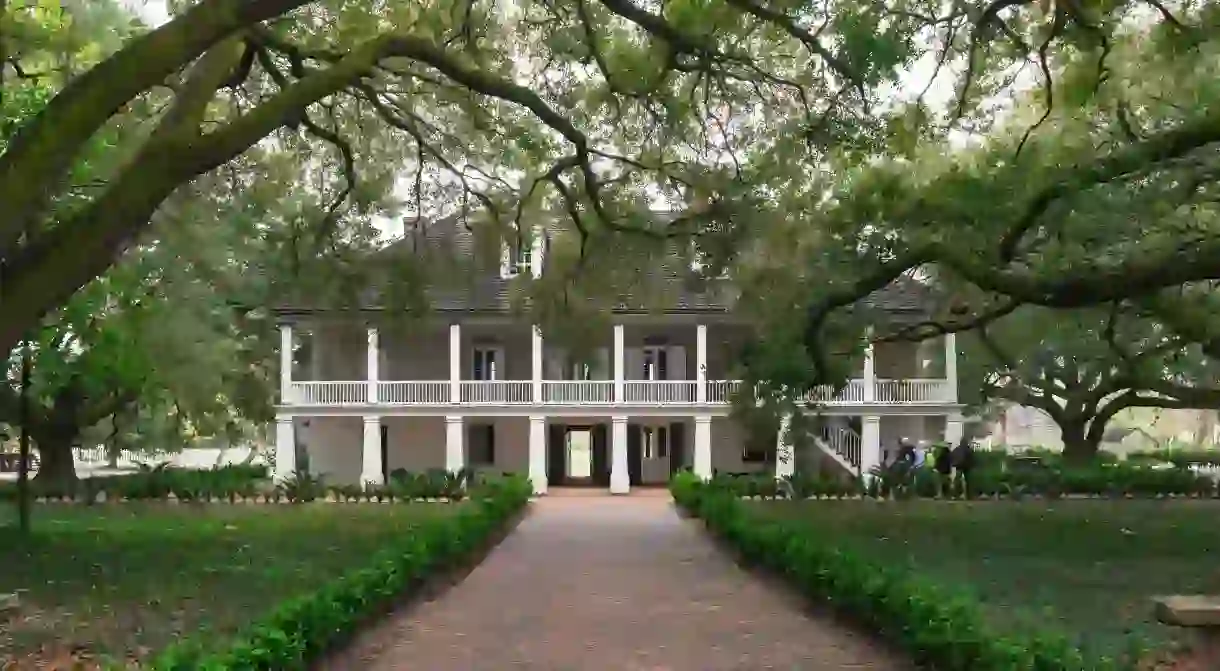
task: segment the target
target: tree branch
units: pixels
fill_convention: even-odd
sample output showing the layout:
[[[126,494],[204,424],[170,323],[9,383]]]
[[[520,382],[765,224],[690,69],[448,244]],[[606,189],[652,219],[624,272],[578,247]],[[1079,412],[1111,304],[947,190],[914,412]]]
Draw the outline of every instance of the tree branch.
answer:
[[[138,95],[154,87],[230,35],[244,27],[270,19],[306,4],[306,0],[209,0],[197,4],[159,28],[132,40],[121,50],[74,79],[48,103],[46,107],[17,132],[0,158],[0,203],[4,203],[5,215],[0,221],[0,258],[7,258],[20,236],[45,213],[53,195],[62,183],[83,146],[110,119]]]

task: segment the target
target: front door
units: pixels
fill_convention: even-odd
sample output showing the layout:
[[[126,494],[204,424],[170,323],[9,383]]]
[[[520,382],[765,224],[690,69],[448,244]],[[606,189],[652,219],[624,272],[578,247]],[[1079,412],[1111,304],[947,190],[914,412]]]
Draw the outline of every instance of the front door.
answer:
[[[642,426],[635,424],[629,424],[628,429],[627,454],[629,481],[631,486],[636,486],[642,483]]]
[[[669,471],[671,475],[675,474],[683,468],[685,461],[685,449],[686,445],[685,430],[685,423],[681,422],[675,422],[670,425],[669,438]]]
[[[593,484],[592,451],[592,440],[591,431],[586,427],[578,428],[568,427],[566,434],[566,475],[570,484]]]
[[[565,484],[566,440],[566,426],[559,424],[549,424],[547,430],[547,463],[548,483],[552,486],[561,486]]]
[[[608,430],[606,424],[597,424],[592,427],[592,462],[593,482],[599,486],[608,487],[610,483],[610,466],[608,456]]]

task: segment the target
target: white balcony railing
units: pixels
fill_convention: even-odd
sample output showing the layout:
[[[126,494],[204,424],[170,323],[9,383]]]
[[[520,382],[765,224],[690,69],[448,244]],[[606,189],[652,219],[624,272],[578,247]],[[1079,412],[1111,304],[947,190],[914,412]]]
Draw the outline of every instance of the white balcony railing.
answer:
[[[740,381],[715,380],[706,382],[706,398],[708,403],[718,404],[722,404],[731,402],[734,394],[737,392],[741,385]]]
[[[939,379],[904,379],[900,380],[877,380],[876,389],[876,401],[880,403],[927,403],[952,402],[950,385],[947,380]]]
[[[580,405],[611,404],[614,398],[614,381],[546,381],[542,382],[543,403],[554,404],[573,404]]]
[[[837,393],[834,387],[830,385],[823,385],[810,390],[805,396],[805,400],[813,403],[836,404],[842,404],[863,403],[866,395],[866,385],[864,380],[851,380],[846,386]]]
[[[460,398],[462,403],[483,404],[525,404],[532,403],[532,381],[461,381],[460,386]]]
[[[451,383],[447,380],[442,381],[410,381],[380,382],[378,386],[378,402],[389,404],[443,404],[451,402]]]
[[[459,381],[459,404],[509,405],[548,404],[571,405],[612,405],[616,403],[614,380],[572,381],[547,380],[541,382],[541,399],[534,400],[534,383],[530,380],[486,381]],[[878,380],[868,401],[864,380],[855,379],[838,391],[829,386],[817,387],[804,396],[808,402],[834,406],[868,404],[911,405],[953,403],[952,388],[947,380],[934,379]],[[288,405],[354,405],[369,403],[369,383],[365,381],[300,381],[292,383],[284,403]],[[380,381],[376,383],[376,403],[395,405],[451,405],[453,388],[449,380],[424,381]],[[623,384],[623,404],[698,404],[698,381],[657,381],[625,380]],[[733,380],[707,380],[705,384],[705,403],[716,405],[729,404],[743,383]]]
[[[368,383],[363,381],[309,381],[292,383],[292,403],[307,405],[337,405],[360,404],[366,403],[368,399]]]

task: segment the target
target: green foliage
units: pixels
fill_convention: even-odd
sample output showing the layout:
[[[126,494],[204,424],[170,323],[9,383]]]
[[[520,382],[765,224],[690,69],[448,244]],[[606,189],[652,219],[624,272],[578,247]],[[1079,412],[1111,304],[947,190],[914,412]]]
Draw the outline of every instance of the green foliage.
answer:
[[[58,501],[74,501],[92,505],[104,500],[109,502],[119,500],[135,501],[166,500],[171,494],[182,502],[207,502],[214,499],[219,500],[251,499],[263,492],[268,483],[266,467],[254,465],[225,465],[206,470],[172,468],[166,462],[154,465],[140,464],[136,473],[101,477],[93,477],[67,482],[47,482],[36,480],[31,484],[33,496]],[[12,483],[6,483],[0,490],[0,500],[15,500],[16,490]]]
[[[979,451],[977,463],[968,480],[944,477],[930,466],[915,469],[899,465],[875,467],[866,480],[797,474],[778,480],[768,474],[716,474],[706,486],[739,497],[772,499],[845,498],[863,497],[887,499],[930,498],[1020,498],[1034,496],[1052,499],[1070,495],[1119,498],[1202,497],[1220,497],[1220,489],[1212,476],[1197,472],[1190,467],[1216,457],[1209,454],[1181,454],[1173,467],[1163,461],[1155,468],[1148,459],[1137,458],[1129,462],[1100,461],[1090,465],[1066,463],[1057,452],[1035,462],[1027,456],[1014,458],[997,452]]]
[[[987,622],[981,606],[964,588],[948,588],[900,566],[884,563],[835,545],[833,537],[820,536],[797,523],[751,515],[745,503],[723,489],[683,479],[674,481],[672,490],[677,503],[704,520],[710,530],[729,542],[747,562],[764,566],[784,576],[801,593],[833,608],[895,641],[918,665],[950,671],[1024,671],[1035,669],[1070,671],[1097,671],[1135,668],[1127,660],[1089,659],[1060,632],[1047,631],[1017,636],[1000,631]]]
[[[423,521],[410,532],[389,540],[387,548],[370,559],[366,566],[345,575],[312,593],[283,603],[220,651],[207,651],[200,645],[187,642],[172,646],[157,657],[149,667],[155,671],[263,669],[305,669],[335,642],[349,636],[370,617],[422,585],[422,581],[469,557],[527,503],[532,489],[524,478],[514,478],[474,492],[471,503],[450,517]]]
[[[0,665],[35,654],[45,660],[59,652],[87,651],[91,660],[139,658],[142,663],[158,651],[187,637],[211,650],[247,628],[275,605],[313,590],[340,576],[368,565],[369,558],[415,528],[422,520],[456,514],[464,505],[172,505],[160,500],[99,505],[47,505],[36,508],[34,534],[24,537],[12,523],[8,505],[0,508],[0,593],[21,592],[24,605],[60,614],[54,620],[12,621],[6,625]]]

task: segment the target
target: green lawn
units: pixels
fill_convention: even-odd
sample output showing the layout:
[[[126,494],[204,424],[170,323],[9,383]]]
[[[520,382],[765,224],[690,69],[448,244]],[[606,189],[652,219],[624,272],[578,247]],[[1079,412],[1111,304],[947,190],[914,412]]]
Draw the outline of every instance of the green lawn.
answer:
[[[1080,644],[1092,650],[1118,652],[1126,643],[1128,631],[1161,642],[1175,637],[1178,633],[1151,620],[1150,596],[1174,593],[1220,593],[1220,501],[1178,501],[951,502],[924,500],[886,503],[852,501],[756,504],[758,514],[798,518],[831,542],[896,561],[907,562],[942,582],[968,585],[984,602],[989,616],[1004,627],[1056,626],[1079,638]]]
[[[36,506],[35,535],[29,540],[20,539],[13,528],[0,528],[0,592],[20,591],[23,606],[19,619],[0,625],[0,668],[5,668],[5,657],[30,655],[44,646],[84,646],[93,654],[125,655],[158,650],[180,634],[193,634],[202,629],[226,635],[270,610],[280,600],[313,589],[353,567],[359,567],[393,535],[400,534],[425,516],[448,514],[455,506],[419,504],[210,505],[129,504],[97,507]]]

